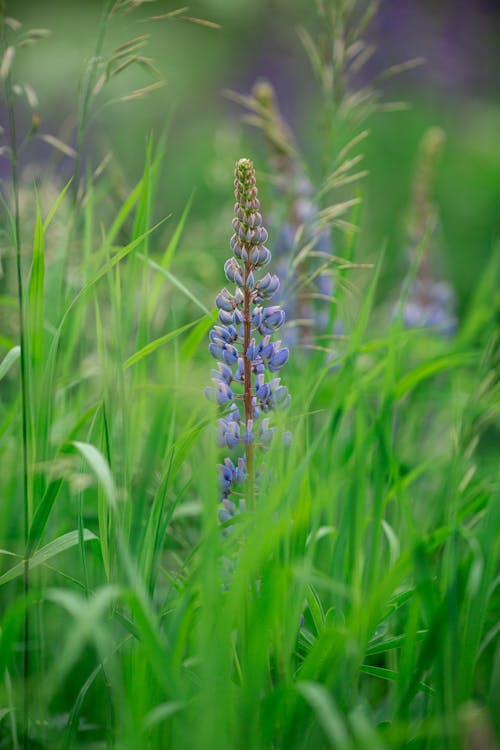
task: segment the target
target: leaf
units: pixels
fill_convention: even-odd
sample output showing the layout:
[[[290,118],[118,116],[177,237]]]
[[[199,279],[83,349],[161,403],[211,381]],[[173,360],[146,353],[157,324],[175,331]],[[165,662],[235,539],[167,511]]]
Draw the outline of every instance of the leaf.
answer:
[[[0,709],[0,722],[7,716],[12,712],[14,711],[14,708],[12,707],[8,707],[10,708],[4,708]]]
[[[157,705],[156,707],[150,710],[144,719],[144,725],[149,730],[165,721],[168,718],[183,709],[186,704],[180,701],[170,701],[170,702]]]
[[[311,707],[315,714],[318,722],[332,746],[338,750],[350,750],[352,744],[346,727],[344,718],[336,706],[331,695],[323,685],[310,681],[299,681],[296,686],[297,690]]]
[[[181,282],[171,273],[150,259],[139,253],[138,252],[138,257],[148,263],[150,267],[162,274],[166,278],[206,314],[210,314],[210,312],[206,306]]]
[[[405,643],[407,639],[407,634],[393,637],[386,640],[374,642],[373,644],[368,646],[366,650],[366,655],[371,655],[383,653],[402,647]],[[419,641],[425,638],[428,632],[427,630],[416,631],[415,638],[418,642]]]
[[[492,253],[491,258],[484,270],[479,281],[476,286],[462,324],[458,332],[458,339],[460,343],[467,343],[475,340],[479,334],[490,321],[494,323],[500,309],[500,297],[499,293],[500,283],[500,241],[495,247]]]
[[[150,235],[166,221],[171,217],[167,216],[161,220],[125,246],[120,248],[116,254],[107,261],[95,275],[82,289],[78,294],[77,297],[78,298],[85,293],[99,280],[109,271],[142,243],[146,237]]]
[[[324,627],[325,621],[325,616],[319,595],[311,584],[308,586],[310,593],[307,597],[308,606],[316,629],[317,635],[321,633]]]
[[[88,677],[82,686],[70,711],[66,725],[66,732],[61,745],[61,750],[67,750],[71,747],[73,738],[78,726],[78,722],[82,706],[89,690],[97,677],[103,670],[104,666],[108,659],[106,658],[99,664],[95,668]],[[113,650],[113,654],[120,650],[123,645],[131,638],[128,634],[123,640],[119,642]]]
[[[78,544],[79,542],[79,533],[77,529],[62,535],[49,543],[36,552],[29,560],[29,571],[45,563],[52,558]],[[24,560],[14,566],[0,577],[0,586],[10,581],[23,574],[25,565]],[[89,541],[96,540],[98,537],[87,529],[84,529],[84,541]]]
[[[15,599],[9,606],[4,608],[2,615],[0,634],[0,673],[3,675],[10,667],[16,651],[16,645],[19,641],[20,634],[23,623],[25,619],[27,609],[33,604],[40,600],[37,592],[32,591],[26,596],[22,596]]]
[[[187,203],[171,238],[159,264],[166,272],[170,266],[180,241],[189,212],[192,204],[193,193]],[[161,280],[157,278],[153,284],[150,297],[150,310],[154,310],[158,301],[159,296],[161,289]]]
[[[106,244],[111,245],[114,241],[124,223],[137,201],[142,190],[142,185],[143,179],[141,178],[121,207],[119,212],[106,236]]]
[[[44,232],[46,232],[52,221],[55,215],[60,204],[67,192],[72,182],[72,177],[66,184],[57,197],[48,213],[44,223],[43,224],[43,228]]]
[[[213,324],[217,322],[217,309],[214,309],[211,315],[201,318],[197,324],[183,343],[180,350],[180,357],[182,362],[189,362],[192,358],[200,345],[207,335],[209,330]]]
[[[103,488],[109,504],[111,508],[116,507],[116,502],[117,494],[114,479],[108,463],[100,451],[91,444],[77,441],[73,441],[73,444],[81,454],[90,467]]]
[[[29,313],[29,351],[34,365],[39,364],[43,358],[44,328],[44,296],[45,274],[44,243],[44,230],[39,203],[37,198],[36,203],[36,215],[33,245],[33,258],[31,268],[28,293]]]
[[[66,724],[66,733],[61,745],[61,750],[67,750],[71,747],[73,736],[76,731],[82,706],[89,689],[93,684],[96,678],[103,669],[103,665],[99,664],[92,672],[82,686],[73,705]]]
[[[143,359],[164,344],[180,335],[180,334],[205,320],[205,318],[201,318],[178,328],[161,337],[150,342],[126,360],[123,366],[124,369],[127,369]]]
[[[145,237],[153,232],[167,220],[171,217],[166,216],[156,224],[141,235],[125,246],[119,249],[114,256],[109,259],[96,273],[93,278],[84,285],[71,301],[63,314],[57,333],[53,340],[53,348],[52,357],[55,354],[63,327],[71,311],[78,301],[104,276],[122,260],[126,258],[129,254],[139,246]],[[131,210],[133,202],[128,209]]]
[[[101,587],[88,598],[66,589],[49,589],[45,595],[45,599],[65,609],[74,619],[72,627],[67,630],[66,637],[61,645],[59,654],[47,676],[44,683],[44,699],[49,702],[78,658],[87,642],[93,642],[98,650],[102,642],[101,628],[103,619],[108,615],[110,606],[118,599],[121,593],[121,587],[114,585],[106,585]]]
[[[369,286],[364,295],[364,299],[358,314],[358,318],[356,327],[349,342],[349,354],[352,354],[358,350],[360,346],[367,326],[373,303],[374,297],[384,258],[385,249],[382,249],[379,257],[379,261],[376,267]]]
[[[49,484],[40,503],[37,508],[30,528],[26,556],[30,557],[37,546],[43,534],[51,511],[63,482],[61,477],[49,483]]]
[[[382,528],[387,539],[388,544],[390,553],[390,562],[391,566],[396,562],[400,555],[400,542],[396,534],[391,526],[384,520],[381,521]]]
[[[21,350],[19,345],[15,345],[17,346],[12,347],[0,364],[0,380],[3,379],[9,370],[13,365],[20,357]]]
[[[154,564],[160,552],[166,532],[176,506],[180,499],[179,493],[171,506],[169,512],[165,513],[166,498],[174,452],[171,451],[165,470],[152,504],[140,548],[140,568],[143,579],[149,583],[149,588],[152,593],[154,586],[154,578],[157,574],[158,566]]]
[[[457,353],[438,357],[424,362],[402,378],[396,385],[395,392],[396,398],[401,398],[416,387],[421,382],[437,374],[446,370],[462,367],[473,364],[477,361],[477,355],[473,353]]]
[[[360,667],[360,671],[366,674],[390,681],[394,681],[398,679],[398,672],[390,669],[363,664]],[[418,688],[419,690],[429,695],[434,695],[434,689],[422,682],[418,682]]]

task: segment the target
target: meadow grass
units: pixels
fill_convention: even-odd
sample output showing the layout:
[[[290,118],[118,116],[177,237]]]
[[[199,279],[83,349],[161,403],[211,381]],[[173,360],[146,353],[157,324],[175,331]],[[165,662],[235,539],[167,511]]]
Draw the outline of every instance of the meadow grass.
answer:
[[[0,640],[0,748],[71,748],[253,750],[464,750],[495,747],[500,673],[498,626],[499,485],[497,448],[499,408],[497,311],[500,253],[493,253],[454,335],[446,338],[430,328],[407,330],[402,312],[422,256],[417,251],[393,318],[377,296],[380,272],[388,260],[381,250],[374,268],[356,269],[357,237],[355,230],[345,233],[330,317],[352,318],[344,335],[293,349],[282,377],[292,395],[291,405],[276,417],[293,436],[289,448],[275,440],[266,456],[254,509],[231,520],[229,534],[218,521],[216,410],[202,396],[209,379],[208,332],[215,320],[214,290],[205,286],[195,264],[204,249],[193,250],[191,263],[181,262],[192,200],[180,215],[159,215],[162,150],[149,140],[139,182],[112,212],[106,200],[110,185],[77,165],[74,177],[44,206],[44,194],[28,188],[34,219],[21,213],[14,155],[12,252],[6,259],[9,286],[0,300],[3,310],[19,310],[19,321],[2,331],[0,435],[2,483],[0,597],[2,608]],[[81,116],[77,147],[80,154],[85,142],[85,117]],[[227,203],[231,206],[232,161],[228,159]],[[81,108],[86,112],[87,88],[82,88]]]

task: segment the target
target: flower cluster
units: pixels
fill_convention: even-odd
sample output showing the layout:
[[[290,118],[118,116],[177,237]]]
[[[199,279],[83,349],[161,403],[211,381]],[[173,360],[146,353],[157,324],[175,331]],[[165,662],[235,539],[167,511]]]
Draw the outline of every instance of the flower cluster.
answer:
[[[275,251],[279,273],[285,273],[290,266],[290,261],[297,252],[297,246],[308,249],[289,282],[290,289],[286,290],[284,297],[285,308],[288,319],[296,321],[296,326],[288,332],[286,341],[290,344],[299,343],[309,345],[314,341],[314,334],[326,332],[328,321],[328,303],[332,300],[335,289],[332,272],[333,256],[333,247],[330,228],[319,226],[319,210],[313,199],[314,190],[311,183],[296,166],[289,175],[283,174],[277,183],[280,194],[288,200],[288,215],[279,230]],[[336,321],[333,332],[339,334],[341,326]]]
[[[431,328],[445,336],[454,334],[457,326],[457,319],[455,313],[456,302],[453,290],[449,283],[436,279],[432,266],[439,249],[439,212],[431,196],[431,189],[439,156],[445,140],[445,134],[441,129],[433,127],[425,133],[420,145],[417,166],[414,183],[408,231],[409,259],[412,263],[421,244],[425,243],[424,251],[415,280],[403,311],[403,321],[407,328]]]
[[[407,301],[403,311],[403,320],[406,328],[431,328],[444,336],[450,336],[457,330],[457,319],[454,311],[455,303],[455,295],[450,285],[443,281],[435,281],[432,277],[425,276],[421,278],[417,278],[412,287]]]
[[[206,388],[206,395],[223,409],[223,414],[219,420],[219,444],[231,450],[243,448],[243,454],[234,461],[227,457],[219,467],[221,494],[224,507],[220,515],[222,520],[226,520],[245,507],[243,497],[237,504],[230,499],[237,485],[246,485],[249,504],[253,502],[255,472],[254,465],[254,448],[266,449],[271,441],[275,430],[264,415],[273,410],[285,407],[290,399],[287,389],[275,375],[288,360],[289,350],[272,337],[285,322],[285,314],[279,305],[271,303],[279,291],[279,280],[277,276],[263,270],[271,259],[271,253],[265,245],[268,235],[263,225],[253,163],[248,159],[240,159],[236,165],[234,182],[236,202],[233,223],[234,233],[229,244],[234,255],[226,261],[224,268],[227,280],[234,284],[234,292],[224,288],[215,298],[220,322],[210,332],[209,352],[217,361],[217,369],[212,370],[213,387]]]

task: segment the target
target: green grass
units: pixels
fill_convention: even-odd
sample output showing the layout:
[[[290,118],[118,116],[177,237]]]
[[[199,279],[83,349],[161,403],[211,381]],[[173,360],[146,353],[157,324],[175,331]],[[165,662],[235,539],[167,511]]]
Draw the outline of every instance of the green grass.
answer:
[[[365,271],[371,278],[348,342],[340,346],[335,370],[320,353],[292,356],[285,378],[294,399],[283,419],[294,435],[288,451],[274,445],[268,456],[257,508],[223,537],[217,522],[215,415],[208,412],[201,392],[210,367],[204,339],[212,318],[209,291],[201,301],[174,272],[184,216],[168,230],[152,225],[145,205],[154,167],[149,158],[133,202],[119,214],[94,250],[78,260],[79,278],[58,318],[57,299],[48,295],[55,258],[48,263],[45,216],[36,220],[26,305],[31,513],[28,539],[29,591],[23,596],[22,475],[19,464],[20,416],[18,348],[8,351],[1,370],[6,386],[1,418],[4,502],[0,518],[4,552],[0,581],[3,609],[1,642],[4,747],[18,743],[24,681],[20,649],[25,612],[30,617],[29,747],[205,748],[462,748],[467,735],[492,712],[499,685],[495,612],[499,517],[498,484],[488,435],[498,418],[495,322],[489,308],[473,303],[456,338],[449,341],[427,331],[406,331],[396,322],[374,337],[369,321],[378,273]],[[171,240],[162,264],[148,265],[146,253],[160,230]],[[90,184],[84,222],[96,223],[92,211],[100,199]],[[118,224],[130,227],[127,244],[117,245]],[[209,310],[200,320],[198,302]]]
[[[462,300],[459,330],[448,339],[428,329],[408,330],[389,312],[384,285],[398,273],[393,251],[382,253],[378,223],[335,237],[337,253],[355,265],[338,270],[330,317],[344,320],[346,334],[334,341],[334,357],[296,347],[282,373],[293,403],[278,419],[293,435],[289,449],[275,442],[266,455],[255,508],[232,522],[231,533],[223,533],[218,520],[216,413],[203,396],[212,363],[207,352],[207,333],[215,319],[214,295],[223,282],[222,260],[230,232],[232,154],[218,157],[228,176],[226,192],[201,185],[172,215],[162,196],[162,171],[169,158],[149,137],[137,184],[116,190],[116,173],[96,178],[79,158],[75,172],[85,176],[82,196],[75,181],[53,187],[51,172],[36,188],[20,182],[3,233],[11,232],[0,299],[0,447],[2,504],[0,510],[0,748],[151,750],[473,750],[479,741],[490,749],[499,735],[500,666],[498,568],[500,537],[498,326],[500,267],[498,245]],[[85,139],[88,87],[81,90],[78,149],[81,156]],[[355,268],[369,245],[374,267]],[[271,196],[263,193],[263,218],[272,214]]]

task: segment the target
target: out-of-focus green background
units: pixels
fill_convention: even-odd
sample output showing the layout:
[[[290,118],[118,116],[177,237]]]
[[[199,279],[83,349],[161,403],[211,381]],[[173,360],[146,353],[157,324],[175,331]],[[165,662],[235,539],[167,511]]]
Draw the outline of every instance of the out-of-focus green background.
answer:
[[[152,58],[168,84],[142,100],[107,104],[94,117],[86,154],[94,167],[110,148],[115,158],[110,169],[117,189],[124,194],[140,175],[148,135],[166,133],[166,154],[161,181],[161,201],[157,214],[179,213],[194,189],[195,200],[181,252],[188,267],[190,249],[210,252],[205,271],[208,279],[216,276],[219,261],[225,257],[231,206],[231,173],[234,160],[245,154],[253,157],[260,172],[268,169],[265,147],[258,133],[241,124],[241,110],[222,95],[225,87],[248,93],[257,76],[267,76],[276,87],[282,107],[312,165],[316,164],[320,98],[296,29],[301,24],[314,33],[318,23],[313,0],[195,0],[185,14],[216,22],[220,29],[175,20],[147,21],[148,17],[173,11],[179,5],[169,2],[148,2],[131,15],[115,17],[105,43],[105,53],[135,35],[152,34],[144,54]],[[496,2],[385,1],[366,34],[378,47],[366,76],[417,55],[427,58],[425,66],[387,82],[386,100],[405,100],[411,105],[407,111],[374,114],[370,120],[371,137],[365,142],[365,165],[370,173],[364,184],[363,231],[358,250],[364,258],[373,259],[386,244],[388,261],[380,292],[388,292],[405,271],[404,224],[418,144],[428,126],[440,125],[448,136],[436,179],[435,194],[442,219],[440,272],[453,283],[462,310],[500,235],[500,103],[498,92],[499,9]],[[51,28],[51,37],[24,51],[17,61],[18,78],[31,82],[40,98],[41,132],[54,133],[71,143],[79,83],[86,60],[92,55],[101,9],[99,0],[11,0],[7,10],[27,26]],[[152,81],[143,70],[130,69],[111,84],[99,102],[111,100]],[[34,144],[28,150],[23,159],[42,168],[49,157],[46,146]]]

